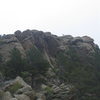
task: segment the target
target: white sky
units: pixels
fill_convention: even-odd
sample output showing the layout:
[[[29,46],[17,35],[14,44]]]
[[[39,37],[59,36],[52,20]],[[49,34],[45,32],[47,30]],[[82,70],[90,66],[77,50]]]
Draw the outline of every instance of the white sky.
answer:
[[[13,31],[19,30],[24,31],[22,30],[31,29],[35,29],[45,31],[49,31],[56,35],[69,34],[75,36],[79,36],[88,35],[95,39],[95,43],[97,43],[100,47],[100,27],[99,29],[100,23],[100,0],[0,0],[0,34],[11,34],[15,32]]]

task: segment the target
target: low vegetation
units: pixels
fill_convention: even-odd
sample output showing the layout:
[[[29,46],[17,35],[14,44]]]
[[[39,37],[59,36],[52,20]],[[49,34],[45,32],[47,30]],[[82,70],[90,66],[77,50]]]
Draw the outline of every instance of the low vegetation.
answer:
[[[5,90],[8,91],[12,94],[13,94],[19,89],[23,87],[21,84],[17,83],[16,83],[12,85]]]

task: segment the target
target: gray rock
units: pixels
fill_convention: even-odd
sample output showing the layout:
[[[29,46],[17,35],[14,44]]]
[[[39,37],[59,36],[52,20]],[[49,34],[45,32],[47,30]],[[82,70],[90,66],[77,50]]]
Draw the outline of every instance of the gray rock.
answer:
[[[27,89],[32,89],[31,86],[30,86],[25,82],[24,81],[22,78],[18,76],[18,78],[17,76],[13,83],[18,83],[22,85],[24,87],[27,87]],[[26,88],[24,88],[24,89],[25,89]]]
[[[7,92],[4,93],[3,96],[2,100],[11,100],[12,98],[11,93],[7,91]]]
[[[46,100],[46,96],[45,95],[41,93],[37,93],[36,96],[37,96],[37,100]]]
[[[3,90],[5,90],[11,86],[12,86],[17,83],[21,85],[23,88],[23,89],[18,90],[21,91],[21,90],[24,91],[27,89],[30,90],[28,89],[32,90],[31,86],[30,86],[26,83],[24,81],[21,77],[18,76],[18,78],[17,76],[15,80],[12,80],[5,82],[5,87],[4,85]]]
[[[9,100],[19,100],[16,98],[12,98]]]
[[[83,36],[82,38],[83,42],[92,43],[95,41],[91,38],[87,36]]]
[[[16,94],[24,93],[27,92],[32,91],[32,88],[28,86],[27,86],[25,87],[24,87],[20,89],[19,88],[16,92]]]
[[[34,100],[34,99],[36,96],[35,91],[30,87],[32,86],[30,86],[26,83],[24,81],[21,77],[18,76],[15,80],[10,80],[12,81],[7,82],[7,85],[6,83],[3,90],[6,91],[8,92],[5,92],[3,93],[3,91],[0,92],[0,94],[2,94],[0,97],[0,100],[30,100]],[[17,91],[16,90],[13,94],[14,97],[12,97],[11,93],[8,91],[6,90],[9,88],[9,87],[14,85],[15,84],[18,83],[22,86],[24,87],[20,87]],[[2,98],[3,99],[1,99],[1,98]]]
[[[15,99],[16,98],[19,100],[30,100],[30,99],[27,95],[23,94],[19,95],[15,95]]]
[[[27,96],[32,100],[34,100],[34,99],[36,96],[36,94],[34,90],[31,89],[33,88],[28,87],[24,87],[22,88],[17,91],[16,92],[17,95],[23,94]]]
[[[84,41],[80,38],[82,37],[77,37],[73,38],[70,42],[70,43],[75,45],[79,42],[83,42]]]

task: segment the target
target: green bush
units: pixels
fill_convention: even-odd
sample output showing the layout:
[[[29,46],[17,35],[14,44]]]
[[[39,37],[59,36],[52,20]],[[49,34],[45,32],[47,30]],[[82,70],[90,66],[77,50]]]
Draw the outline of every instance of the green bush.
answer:
[[[53,92],[53,89],[51,87],[47,86],[45,89],[45,91],[49,94]]]
[[[44,89],[46,93],[47,100],[52,100],[52,96],[54,92],[54,90],[50,87],[48,86]]]

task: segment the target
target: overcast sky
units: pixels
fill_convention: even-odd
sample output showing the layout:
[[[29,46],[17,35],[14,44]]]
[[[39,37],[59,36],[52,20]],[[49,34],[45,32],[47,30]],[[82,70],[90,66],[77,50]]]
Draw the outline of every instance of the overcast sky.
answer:
[[[69,34],[75,36],[81,36],[88,35],[95,39],[95,43],[96,43],[100,45],[100,4],[100,0],[0,0],[0,34],[13,34],[15,30],[20,30],[22,31],[28,29],[35,29],[45,31],[49,31],[53,33],[53,34],[60,35],[64,34],[67,35]]]

